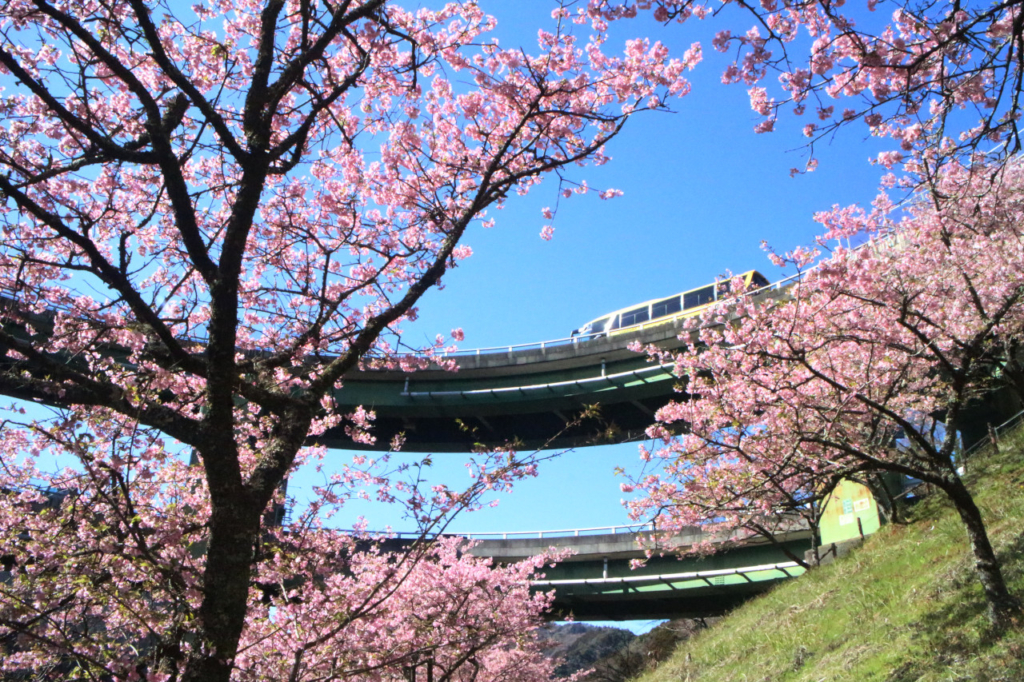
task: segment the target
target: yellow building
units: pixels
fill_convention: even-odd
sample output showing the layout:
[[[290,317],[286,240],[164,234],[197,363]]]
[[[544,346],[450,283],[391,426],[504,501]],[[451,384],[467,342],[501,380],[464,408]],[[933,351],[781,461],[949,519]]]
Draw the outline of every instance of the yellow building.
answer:
[[[820,524],[821,544],[826,545],[862,537],[875,532],[880,528],[881,522],[878,505],[869,488],[862,484],[844,479],[839,483],[826,501]]]

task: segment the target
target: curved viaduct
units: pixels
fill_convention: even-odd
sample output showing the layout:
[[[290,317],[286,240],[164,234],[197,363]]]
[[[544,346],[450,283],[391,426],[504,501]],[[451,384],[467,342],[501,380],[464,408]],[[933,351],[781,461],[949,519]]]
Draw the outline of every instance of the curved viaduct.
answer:
[[[532,582],[534,589],[554,591],[554,603],[548,618],[559,619],[571,615],[580,620],[615,620],[677,618],[700,618],[722,615],[756,594],[766,591],[779,582],[803,573],[804,569],[791,559],[802,556],[810,545],[810,531],[800,527],[775,535],[772,541],[761,538],[734,541],[712,537],[712,543],[729,543],[711,556],[653,556],[643,567],[631,569],[630,560],[644,558],[644,547],[653,547],[650,531],[633,532],[625,527],[584,529],[569,536],[562,531],[487,534],[469,550],[474,556],[488,557],[499,563],[520,561],[552,549],[574,551],[572,556],[544,569],[544,575]],[[708,539],[698,528],[691,528],[676,536],[667,550],[682,550]],[[397,551],[410,542],[395,538],[384,543]]]
[[[326,433],[319,441],[329,447],[352,449],[386,449],[395,435],[405,434],[403,450],[415,452],[467,452],[479,446],[500,447],[512,443],[523,449],[562,448],[622,442],[643,438],[644,430],[654,421],[654,412],[678,394],[678,384],[669,367],[650,362],[644,355],[628,350],[630,343],[653,344],[664,349],[681,348],[686,342],[678,340],[685,318],[666,322],[649,322],[613,336],[587,339],[569,339],[526,346],[463,352],[452,356],[459,369],[453,372],[434,368],[412,372],[390,371],[358,371],[350,373],[334,396],[339,411],[347,413],[361,405],[376,412],[374,446],[357,446],[340,428]],[[778,288],[778,284],[753,294],[758,298]]]

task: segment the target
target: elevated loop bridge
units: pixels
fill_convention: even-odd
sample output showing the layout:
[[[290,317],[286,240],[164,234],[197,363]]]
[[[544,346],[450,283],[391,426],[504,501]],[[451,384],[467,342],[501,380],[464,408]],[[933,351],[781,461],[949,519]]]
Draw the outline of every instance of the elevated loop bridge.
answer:
[[[394,436],[404,436],[403,450],[415,452],[453,452],[512,445],[520,449],[563,448],[623,442],[642,438],[656,411],[673,398],[687,398],[670,365],[649,362],[646,356],[628,349],[635,343],[671,351],[685,346],[694,336],[679,337],[688,318],[666,318],[612,331],[610,335],[570,338],[524,345],[461,351],[444,356],[455,361],[458,372],[432,368],[411,373],[396,371],[352,371],[334,396],[338,411],[349,413],[359,406],[375,411],[375,445],[356,445],[340,428],[326,433],[318,440],[327,447],[387,449]],[[770,539],[709,538],[726,544],[709,557],[652,556],[641,569],[631,569],[630,560],[641,558],[652,540],[654,530],[623,526],[555,531],[473,534],[471,553],[503,562],[522,560],[552,548],[573,550],[574,555],[547,570],[532,586],[555,592],[553,618],[571,614],[580,619],[635,619],[718,616],[779,582],[804,572],[794,559],[810,547],[811,531],[795,527]],[[708,539],[696,528],[675,536],[669,547],[654,550],[683,551]],[[754,301],[786,294],[783,290],[803,276],[805,272],[747,294]],[[399,551],[411,541],[400,536],[384,543]],[[721,307],[723,317],[733,318],[727,307]]]
[[[751,596],[765,591],[779,582],[802,574],[804,570],[791,556],[802,556],[810,545],[810,530],[798,527],[769,539],[709,537],[696,527],[675,535],[669,547],[653,547],[653,531],[649,525],[525,532],[477,533],[466,535],[475,542],[469,552],[504,563],[522,560],[552,549],[574,551],[573,556],[543,570],[545,574],[532,582],[535,589],[555,592],[552,619],[570,615],[582,620],[613,620],[719,616],[733,609]],[[706,540],[724,545],[711,556],[652,556],[642,568],[631,568],[630,561],[644,557],[646,550],[684,550]],[[392,542],[409,542],[400,537]]]
[[[515,444],[519,449],[562,448],[631,441],[642,438],[656,411],[679,393],[680,387],[669,366],[650,362],[645,355],[629,350],[630,344],[653,345],[666,350],[682,348],[688,342],[678,338],[689,318],[650,321],[600,336],[570,338],[533,344],[463,351],[444,356],[457,362],[457,372],[435,368],[412,372],[367,370],[350,372],[334,397],[340,411],[350,412],[360,405],[376,413],[374,446],[355,446],[340,428],[323,435],[320,440],[329,447],[386,449],[395,435],[404,435],[403,450],[417,452],[453,452]],[[746,295],[758,300],[778,292],[797,278],[792,277]]]

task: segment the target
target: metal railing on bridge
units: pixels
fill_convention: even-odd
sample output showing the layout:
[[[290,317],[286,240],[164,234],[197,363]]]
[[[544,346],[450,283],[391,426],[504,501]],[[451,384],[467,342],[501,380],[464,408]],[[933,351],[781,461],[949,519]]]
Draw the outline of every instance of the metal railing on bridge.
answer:
[[[619,525],[568,529],[519,531],[483,532],[459,532],[425,533],[406,531],[395,531],[376,533],[371,533],[403,539],[412,539],[424,537],[434,537],[447,536],[481,540],[494,539],[523,539],[569,537],[581,537],[597,535],[636,534],[642,532],[652,532],[657,529],[653,521],[643,524]]]

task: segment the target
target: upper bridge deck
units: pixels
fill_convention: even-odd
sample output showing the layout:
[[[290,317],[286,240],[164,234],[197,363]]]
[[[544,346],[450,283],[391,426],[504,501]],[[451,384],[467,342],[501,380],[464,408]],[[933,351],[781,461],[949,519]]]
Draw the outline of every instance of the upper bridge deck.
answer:
[[[389,371],[355,371],[348,374],[334,397],[340,411],[350,412],[360,405],[375,412],[374,446],[355,445],[341,428],[327,433],[319,440],[330,447],[386,449],[395,435],[405,434],[404,450],[416,452],[452,452],[517,443],[520,449],[565,448],[643,439],[645,429],[654,421],[655,412],[673,398],[686,398],[670,366],[650,361],[646,355],[628,349],[634,343],[672,350],[684,347],[694,335],[680,336],[689,318],[666,320],[654,320],[605,336],[565,339],[522,346],[462,351],[449,357],[457,363],[457,372],[434,367],[413,372]],[[750,294],[758,300],[778,292],[784,281]],[[585,412],[597,405],[596,416],[580,418]]]

